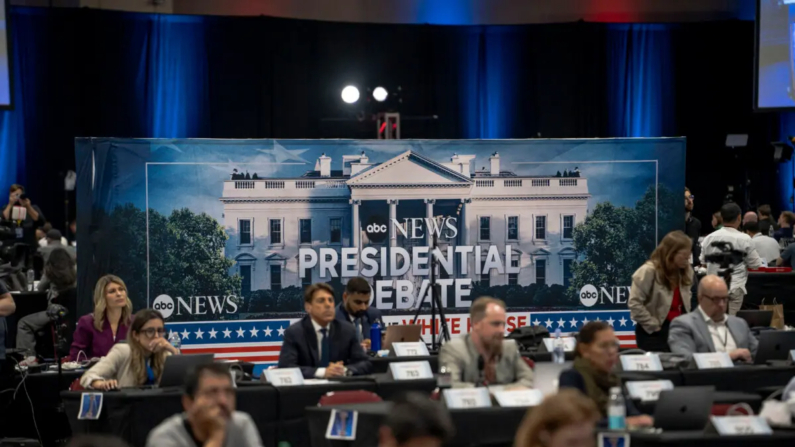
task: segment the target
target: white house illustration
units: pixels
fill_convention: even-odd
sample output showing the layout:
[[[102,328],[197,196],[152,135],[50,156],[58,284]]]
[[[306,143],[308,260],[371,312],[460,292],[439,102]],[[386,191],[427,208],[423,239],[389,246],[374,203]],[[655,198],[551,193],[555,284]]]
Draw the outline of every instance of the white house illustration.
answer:
[[[299,248],[333,248],[338,251],[345,247],[430,245],[432,241],[406,239],[389,224],[388,233],[378,238],[363,231],[374,218],[384,220],[440,216],[457,217],[458,236],[451,240],[439,238],[439,245],[483,246],[483,257],[491,245],[498,247],[503,258],[506,245],[512,246],[511,262],[522,269],[518,274],[500,274],[493,270],[474,277],[474,259],[470,257],[467,275],[461,274],[463,265],[456,264],[455,277],[470,277],[484,285],[569,284],[575,255],[572,244],[574,226],[585,220],[589,196],[587,180],[576,171],[566,175],[524,176],[501,170],[499,154],[490,156],[490,167],[479,170],[473,169],[474,155],[455,155],[446,163],[440,163],[410,150],[382,163],[373,164],[365,154],[342,156],[342,170],[332,170],[332,159],[324,154],[318,159],[314,169],[297,178],[241,179],[239,174],[223,183],[224,228],[230,236],[225,254],[236,261],[230,272],[240,274],[243,279],[242,292],[245,297],[252,290],[303,286],[330,278],[319,277],[317,268],[301,278],[298,269]],[[441,278],[450,276],[442,271]]]

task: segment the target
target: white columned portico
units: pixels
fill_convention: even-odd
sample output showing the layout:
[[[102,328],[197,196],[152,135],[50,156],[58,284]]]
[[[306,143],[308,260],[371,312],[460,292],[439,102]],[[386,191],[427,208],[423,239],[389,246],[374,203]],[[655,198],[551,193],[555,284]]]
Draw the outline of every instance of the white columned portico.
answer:
[[[361,237],[361,226],[360,219],[359,208],[361,204],[361,200],[351,200],[349,201],[352,206],[352,246],[356,248],[361,253],[360,235]]]
[[[396,219],[396,208],[400,200],[394,199],[390,199],[386,201],[389,205],[389,220],[388,224],[389,238],[389,246],[393,247],[397,246],[397,240],[393,223]]]
[[[461,201],[460,225],[461,239],[461,245],[464,246],[475,245],[470,243],[469,236],[469,227],[468,204],[471,204],[472,200],[471,198],[462,198]],[[464,261],[467,265],[467,270],[468,274],[473,274],[474,270],[471,270],[475,267],[469,261],[469,256]],[[463,265],[458,267],[463,271]],[[458,274],[463,274],[460,270]]]
[[[434,214],[433,209],[435,203],[435,199],[424,199],[424,203],[426,204],[426,245],[431,247],[433,243],[433,237],[431,231],[429,231],[430,226],[429,222],[434,218]]]

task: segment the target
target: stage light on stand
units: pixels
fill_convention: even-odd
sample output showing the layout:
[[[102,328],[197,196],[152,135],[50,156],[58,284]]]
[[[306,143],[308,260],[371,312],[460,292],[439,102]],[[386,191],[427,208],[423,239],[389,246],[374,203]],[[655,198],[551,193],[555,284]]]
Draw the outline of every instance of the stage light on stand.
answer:
[[[350,104],[357,102],[360,96],[359,90],[354,86],[349,85],[344,88],[341,93],[341,97],[344,102]]]
[[[385,101],[387,99],[388,95],[388,94],[387,90],[383,87],[377,86],[373,91],[373,97],[376,101],[381,102]]]

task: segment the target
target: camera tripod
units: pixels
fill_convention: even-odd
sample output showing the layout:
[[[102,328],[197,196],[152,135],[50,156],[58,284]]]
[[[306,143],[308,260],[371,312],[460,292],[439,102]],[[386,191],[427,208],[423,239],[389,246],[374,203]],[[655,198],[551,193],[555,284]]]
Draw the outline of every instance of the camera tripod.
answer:
[[[429,279],[431,290],[430,304],[431,310],[431,350],[436,351],[442,343],[442,339],[446,342],[450,340],[450,334],[440,296],[440,286],[437,282],[436,273],[436,269],[439,264],[435,258],[434,251],[438,244],[438,236],[433,233],[432,245],[430,249],[430,275]],[[421,296],[417,306],[412,324],[416,324],[422,309],[422,305],[426,298]],[[439,312],[441,331],[440,337],[437,342],[436,317],[437,306]]]

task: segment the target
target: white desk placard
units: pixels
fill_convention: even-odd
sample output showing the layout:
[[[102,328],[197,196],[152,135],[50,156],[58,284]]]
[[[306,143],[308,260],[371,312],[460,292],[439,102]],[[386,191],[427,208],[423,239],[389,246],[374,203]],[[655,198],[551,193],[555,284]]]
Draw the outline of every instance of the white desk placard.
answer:
[[[650,381],[630,381],[626,382],[627,391],[632,399],[639,399],[644,402],[657,401],[659,397],[660,392],[664,390],[672,390],[674,386],[671,380],[654,380]]]
[[[397,381],[406,380],[429,379],[433,379],[433,375],[430,364],[427,360],[425,361],[401,362],[393,362],[389,364],[390,371],[393,379]]]
[[[711,416],[711,421],[713,426],[720,436],[752,435],[772,435],[772,430],[763,416]]]
[[[655,354],[648,354],[644,355],[624,355],[620,356],[621,366],[624,371],[636,371],[640,372],[645,371],[661,371],[663,370],[659,355]]]
[[[446,404],[449,409],[465,409],[491,407],[491,401],[488,388],[482,387],[476,388],[467,388],[447,389],[443,390],[444,399]]]
[[[282,386],[299,386],[304,384],[304,380],[300,368],[277,368],[275,369],[268,369],[264,371],[268,382],[272,385],[277,387]]]
[[[405,357],[428,356],[429,354],[427,347],[424,342],[399,342],[395,343],[392,343],[392,347],[394,350],[396,357]]]
[[[789,355],[789,359],[791,362],[795,361],[795,350],[790,350]]]
[[[495,392],[494,395],[496,400],[501,407],[532,407],[540,404],[544,397],[543,393],[537,389],[516,389],[514,390],[504,390]]]
[[[573,337],[561,337],[564,343],[564,352],[574,352],[576,345],[576,339]],[[553,352],[555,339],[553,338],[544,338],[543,340],[545,349],[549,352]]]
[[[722,352],[724,353],[694,353],[693,358],[698,370],[711,369],[729,368],[734,367],[734,365],[728,353]]]

